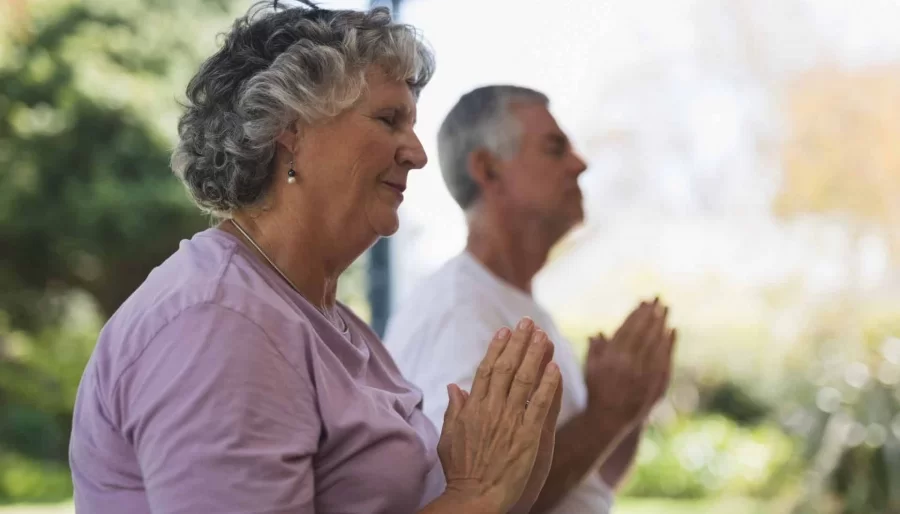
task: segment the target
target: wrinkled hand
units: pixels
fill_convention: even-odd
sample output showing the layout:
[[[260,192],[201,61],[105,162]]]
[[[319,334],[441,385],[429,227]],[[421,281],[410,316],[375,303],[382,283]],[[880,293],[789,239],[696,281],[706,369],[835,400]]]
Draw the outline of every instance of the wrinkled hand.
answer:
[[[538,498],[551,468],[554,452],[557,421],[561,406],[561,400],[564,387],[562,379],[558,387],[557,387],[550,413],[546,418],[542,428],[539,447],[532,473],[523,493],[516,505],[511,509],[510,514],[526,514],[530,512],[532,507]],[[547,365],[551,362],[555,348],[551,341],[550,349],[545,355],[541,368],[545,370]]]
[[[643,420],[657,402],[664,395],[669,383],[676,330],[667,327],[668,308],[655,300],[651,302],[642,302],[628,317],[615,334],[612,341],[608,341],[602,333],[591,339],[585,369],[585,379],[589,395],[587,411],[592,418],[608,423],[613,420],[627,430]]]
[[[549,470],[562,387],[559,369],[547,356],[553,348],[544,331],[536,330],[531,320],[525,319],[512,334],[507,328],[498,331],[476,373],[471,393],[464,393],[456,384],[448,387],[450,398],[437,450],[447,478],[447,493],[484,499],[499,512],[507,512],[514,507],[528,509],[537,496]]]

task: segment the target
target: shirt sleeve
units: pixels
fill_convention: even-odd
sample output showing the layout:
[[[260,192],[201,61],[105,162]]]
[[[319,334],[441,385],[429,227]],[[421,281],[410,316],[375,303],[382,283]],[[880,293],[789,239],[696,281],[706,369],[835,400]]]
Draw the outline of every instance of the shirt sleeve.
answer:
[[[612,512],[615,501],[615,491],[601,476],[598,481],[598,490],[599,501],[603,504],[600,511],[604,514]]]
[[[504,326],[508,326],[501,315],[489,309],[479,309],[473,305],[461,305],[444,315],[429,329],[424,330],[422,339],[417,344],[425,345],[428,351],[422,352],[423,358],[419,361],[414,374],[413,380],[423,391],[424,402],[423,409],[427,417],[441,430],[445,412],[448,406],[447,385],[453,383],[466,390],[470,390],[478,366],[484,356],[495,333]]]
[[[114,397],[121,407],[127,434],[135,447],[151,512],[155,514],[192,514],[203,512],[230,514],[314,514],[315,483],[312,463],[321,430],[314,386],[309,371],[288,363],[260,326],[241,314],[221,306],[206,304],[189,308],[161,330],[120,381]]]

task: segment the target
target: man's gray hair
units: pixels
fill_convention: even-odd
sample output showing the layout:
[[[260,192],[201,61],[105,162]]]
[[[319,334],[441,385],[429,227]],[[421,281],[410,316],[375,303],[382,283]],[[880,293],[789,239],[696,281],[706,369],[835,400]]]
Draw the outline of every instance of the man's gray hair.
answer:
[[[277,137],[297,121],[302,126],[339,114],[357,101],[366,87],[365,73],[370,66],[377,65],[392,78],[407,81],[416,97],[435,71],[433,55],[414,27],[393,22],[388,8],[378,8],[365,12],[304,7],[280,8],[268,0],[254,5],[246,15],[235,22],[221,49],[204,63],[188,85],[186,109],[178,125],[179,141],[171,159],[171,166],[202,210],[219,217],[229,217],[235,210],[261,203],[272,182]]]
[[[478,88],[462,96],[443,121],[438,134],[438,155],[443,179],[451,195],[464,211],[470,208],[479,195],[478,186],[471,176],[468,164],[470,154],[480,149],[485,149],[501,158],[511,158],[518,152],[522,128],[510,109],[512,104],[523,103],[536,103],[546,106],[550,103],[546,95],[528,88],[510,85],[492,85]]]

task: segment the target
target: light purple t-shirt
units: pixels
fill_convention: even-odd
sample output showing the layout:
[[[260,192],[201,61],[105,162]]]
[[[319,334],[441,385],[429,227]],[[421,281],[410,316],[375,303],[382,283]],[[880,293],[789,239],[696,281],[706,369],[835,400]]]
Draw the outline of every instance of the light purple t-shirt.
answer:
[[[76,402],[70,450],[76,510],[80,514],[378,514],[412,513],[444,491],[444,477],[436,454],[437,432],[421,411],[422,393],[403,378],[375,334],[343,305],[338,309],[347,327],[335,327],[270,268],[262,264],[237,238],[217,229],[209,229],[182,243],[179,250],[152,273],[106,324],[81,381]]]

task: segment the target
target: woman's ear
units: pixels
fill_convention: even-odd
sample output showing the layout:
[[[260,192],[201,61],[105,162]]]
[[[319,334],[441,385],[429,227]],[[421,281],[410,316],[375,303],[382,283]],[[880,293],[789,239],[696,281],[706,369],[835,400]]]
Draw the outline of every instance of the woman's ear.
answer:
[[[285,152],[292,155],[296,147],[299,134],[298,122],[292,122],[276,139],[277,144],[282,147]]]

